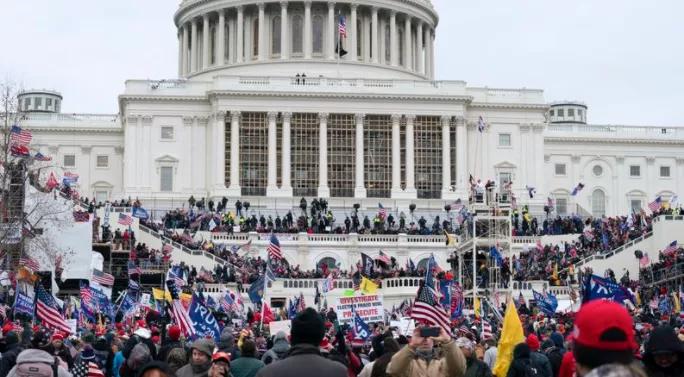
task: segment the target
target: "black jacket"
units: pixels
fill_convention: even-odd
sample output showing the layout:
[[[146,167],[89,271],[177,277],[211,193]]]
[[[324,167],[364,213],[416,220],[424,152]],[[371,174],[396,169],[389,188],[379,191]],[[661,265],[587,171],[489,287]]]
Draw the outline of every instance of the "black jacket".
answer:
[[[186,349],[180,341],[168,341],[161,347],[158,353],[158,358],[156,359],[163,362],[167,362],[167,358],[170,351],[176,348],[181,348]]]
[[[543,349],[544,353],[547,357],[551,365],[552,372],[554,377],[559,377],[560,367],[562,363],[564,352],[553,344],[554,343],[547,340],[544,345]],[[548,342],[551,344],[546,344]]]
[[[643,362],[649,377],[677,377],[684,376],[684,346],[675,333],[673,328],[669,326],[661,326],[653,330],[648,341],[647,341],[643,358]],[[663,368],[657,365],[654,360],[654,355],[659,352],[670,352],[678,354],[678,361],[674,364],[667,368]]]
[[[488,365],[483,362],[479,360],[473,355],[472,357],[466,358],[466,369],[464,377],[492,377],[491,371]]]
[[[299,344],[292,347],[287,357],[277,363],[272,363],[259,370],[256,377],[318,377],[322,376],[329,377],[347,377],[347,370],[342,364],[327,359],[321,356],[318,347],[311,345]]]
[[[0,376],[7,376],[10,370],[14,367],[16,363],[16,359],[19,353],[23,352],[23,348],[17,343],[8,346],[6,351],[2,353],[2,357],[0,360]]]
[[[508,370],[507,377],[530,377],[528,371],[532,370],[536,371],[536,375],[540,377],[547,375],[547,368],[550,369],[547,363],[541,363],[537,361],[537,357],[533,357],[529,347],[526,343],[520,343],[514,348],[513,355],[513,360]],[[539,357],[544,355],[538,354]]]

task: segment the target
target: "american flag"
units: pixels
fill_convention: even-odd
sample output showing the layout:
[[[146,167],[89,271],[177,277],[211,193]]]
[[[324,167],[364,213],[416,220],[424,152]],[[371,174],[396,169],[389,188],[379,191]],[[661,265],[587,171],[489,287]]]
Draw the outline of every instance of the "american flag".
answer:
[[[97,364],[90,361],[82,360],[76,364],[71,371],[73,377],[104,377],[104,373],[100,370]]]
[[[346,21],[346,17],[341,15],[339,18],[339,32],[340,38],[346,38],[347,36]]]
[[[662,200],[661,196],[658,196],[654,201],[649,203],[648,206],[649,209],[653,212],[654,212],[660,209],[662,205]]]
[[[90,308],[92,308],[93,296],[88,284],[86,284],[82,283],[80,287],[81,303],[86,306]]]
[[[28,148],[24,145],[14,144],[12,144],[10,148],[10,149],[12,156],[17,157],[26,157],[30,156],[30,152]]]
[[[482,326],[481,339],[483,340],[492,339],[493,337],[491,324],[487,321],[483,320],[482,322]]]
[[[378,257],[375,259],[389,266],[391,262],[390,258],[385,254],[381,251],[380,250]]]
[[[676,240],[672,242],[663,250],[663,254],[667,256],[674,254],[677,250],[678,248],[678,244]]]
[[[450,332],[450,316],[447,312],[441,305],[438,300],[435,291],[427,285],[424,285],[419,288],[418,294],[411,310],[411,318],[441,327],[449,334]]]
[[[386,218],[387,214],[387,211],[381,203],[378,203],[378,209],[379,207],[378,216],[383,219]]]
[[[169,290],[172,300],[172,314],[176,322],[179,326],[186,337],[190,337],[195,335],[195,330],[191,319],[189,316],[188,311],[184,308],[180,299],[178,289],[175,285],[174,280],[167,280],[166,284]]]
[[[521,291],[519,294],[518,301],[518,305],[521,306],[526,304],[524,297]]]
[[[32,133],[28,130],[24,130],[17,125],[13,125],[10,130],[10,141],[12,144],[25,145],[29,144],[32,139]]]
[[[130,226],[132,225],[133,221],[132,217],[127,215],[123,213],[120,213],[118,219],[118,224],[126,226]]]
[[[179,268],[171,267],[168,271],[167,276],[167,280],[169,279],[174,280],[175,285],[178,287],[182,287],[186,285],[186,283],[182,276],[182,270]]]
[[[232,298],[229,293],[227,293],[221,297],[220,301],[220,305],[224,312],[228,313],[233,310],[235,304],[233,299]]]
[[[142,270],[136,265],[134,261],[130,260],[128,262],[128,273],[129,277],[133,275],[140,275],[142,272]]]
[[[300,292],[300,296],[298,300],[298,312],[304,311],[306,309],[306,305],[303,293]]]
[[[482,133],[486,128],[486,124],[482,116],[479,116],[478,121],[477,128],[480,133]]]
[[[34,159],[37,161],[51,161],[53,157],[44,155],[43,154],[39,152],[38,151],[34,157]]]
[[[270,243],[268,247],[267,248],[268,254],[271,259],[275,259],[278,260],[283,258],[283,256],[279,241],[277,237],[273,234],[272,234],[270,239]]]
[[[38,284],[36,291],[36,312],[37,316],[42,322],[44,326],[50,328],[68,333],[72,332],[59,309],[55,299],[43,288],[41,284]]]
[[[114,284],[114,276],[110,274],[96,269],[92,269],[92,273],[91,280],[92,281],[98,284],[108,286],[113,286]]]
[[[29,256],[21,256],[19,260],[19,265],[25,267],[33,272],[38,272],[40,269],[38,262]]]

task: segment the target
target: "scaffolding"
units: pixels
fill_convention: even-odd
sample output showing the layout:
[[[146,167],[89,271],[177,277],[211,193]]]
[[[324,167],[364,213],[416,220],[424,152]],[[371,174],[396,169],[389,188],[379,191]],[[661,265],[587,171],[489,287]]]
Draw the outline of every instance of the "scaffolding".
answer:
[[[27,167],[25,160],[18,160],[4,165],[4,171],[2,195],[2,221],[0,225],[2,230],[2,249],[7,252],[8,262],[12,269],[17,265],[22,253],[23,245],[23,234],[25,215],[24,205],[25,201],[25,191]]]

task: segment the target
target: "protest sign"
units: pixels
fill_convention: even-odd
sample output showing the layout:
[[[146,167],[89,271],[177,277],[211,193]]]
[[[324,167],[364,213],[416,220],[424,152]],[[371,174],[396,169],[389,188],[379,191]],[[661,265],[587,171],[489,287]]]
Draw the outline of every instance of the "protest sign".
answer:
[[[352,306],[355,312],[367,323],[384,322],[384,314],[383,299],[381,295],[362,295],[364,296],[342,297],[338,298],[334,309],[338,315],[339,321],[345,323],[352,321]]]
[[[289,336],[290,335],[291,327],[291,320],[284,320],[280,321],[274,321],[269,323],[270,335],[274,335],[281,331],[285,332],[285,334]]]

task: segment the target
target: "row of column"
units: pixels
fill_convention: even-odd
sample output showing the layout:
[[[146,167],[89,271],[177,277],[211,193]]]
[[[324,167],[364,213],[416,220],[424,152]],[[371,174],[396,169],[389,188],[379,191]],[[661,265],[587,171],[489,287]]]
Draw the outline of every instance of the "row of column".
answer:
[[[392,168],[391,187],[392,197],[403,198],[416,198],[417,194],[415,183],[414,127],[415,115],[392,114],[391,119],[391,162]],[[267,196],[292,196],[291,173],[291,112],[282,112],[281,169],[282,175],[281,186],[277,187],[277,112],[269,112],[267,116],[268,122],[268,147]],[[231,111],[229,119],[230,125],[230,173],[228,190],[231,195],[240,194],[240,156],[239,152],[240,138],[240,111]],[[214,189],[217,193],[225,190],[225,168],[221,158],[225,153],[225,113],[217,113],[215,129],[213,136],[213,150],[216,163],[209,168],[213,169]],[[453,116],[442,116],[442,158],[443,162],[442,175],[442,198],[455,197],[456,193],[452,185],[451,133]],[[355,185],[354,196],[358,198],[366,197],[364,165],[364,126],[365,114],[355,114]],[[330,197],[330,189],[328,185],[328,113],[319,113],[319,176],[318,197]],[[456,117],[456,179],[458,187],[464,187],[466,172],[466,151],[467,129],[464,118]],[[401,187],[401,149],[400,130],[402,117],[405,119],[405,142],[406,150],[404,164],[406,168],[405,189]]]
[[[369,8],[367,12],[360,12],[357,4],[349,4],[348,35],[346,47],[349,53],[348,59],[352,61],[360,60],[376,64],[380,63],[399,68],[399,43],[403,46],[402,66],[406,69],[422,74],[430,78],[434,78],[434,30],[424,21],[406,14],[402,14],[404,27],[403,40],[399,40],[397,11],[389,9],[385,13],[376,7]],[[249,45],[246,35],[251,31],[245,27],[246,15],[244,5],[232,8],[218,10],[193,19],[181,25],[179,29],[179,75],[184,76],[216,66],[222,66],[226,64],[240,64],[250,59],[251,53],[244,51]],[[333,60],[337,58],[335,50],[338,30],[338,22],[335,2],[328,2],[324,42],[324,59]],[[258,35],[252,38],[258,42],[257,61],[265,61],[271,57],[267,34],[267,25],[272,25],[270,18],[267,23],[266,4],[257,3]],[[290,34],[288,1],[280,1],[280,60],[290,59]],[[311,59],[313,46],[312,15],[312,1],[304,1],[303,50],[303,59]],[[211,51],[210,36],[212,22],[215,26],[215,51]],[[385,46],[384,26],[389,22],[390,46]],[[362,33],[362,56],[358,56],[357,33]],[[390,62],[385,61],[385,51],[388,47],[390,52]],[[212,52],[215,52],[215,63],[211,63]],[[356,30],[360,18],[362,30]],[[230,51],[226,60],[226,44]],[[214,18],[210,17],[212,13],[218,14]],[[226,25],[228,25],[228,38],[226,34]],[[199,31],[202,27],[201,42]],[[272,38],[275,31],[271,30]]]

